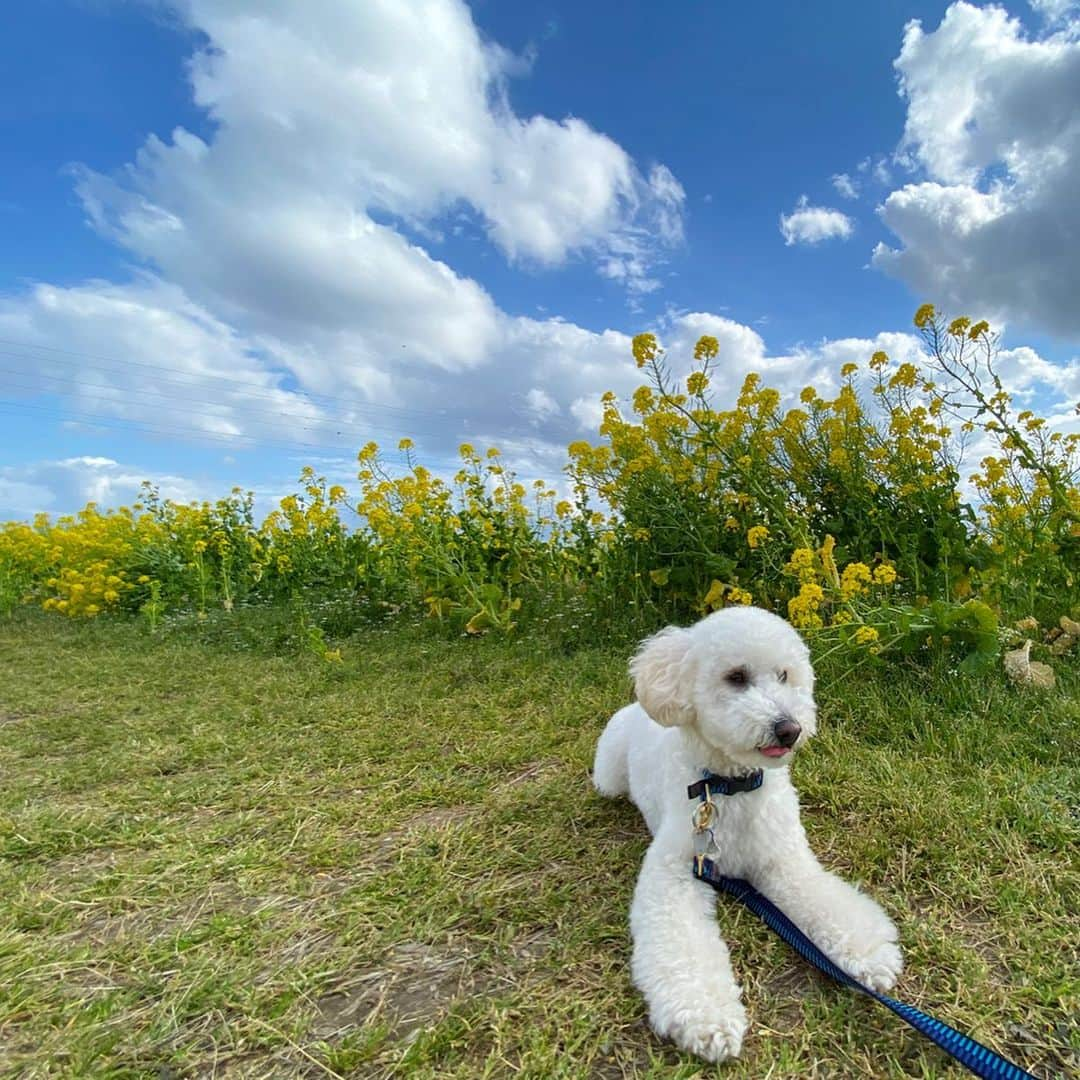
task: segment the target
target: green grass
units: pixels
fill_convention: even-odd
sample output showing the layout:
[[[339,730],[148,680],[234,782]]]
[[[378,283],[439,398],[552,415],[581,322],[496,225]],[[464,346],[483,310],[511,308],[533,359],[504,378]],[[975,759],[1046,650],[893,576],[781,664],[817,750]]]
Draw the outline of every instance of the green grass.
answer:
[[[71,625],[27,613],[0,628],[0,1076],[143,1076],[691,1077],[717,1074],[652,1037],[628,974],[627,906],[648,836],[632,805],[598,799],[587,780],[593,744],[607,716],[627,699],[626,646],[603,645],[566,654],[532,640],[444,641],[415,626],[369,631],[343,642],[344,664],[228,645],[208,632],[148,640],[134,625]],[[997,674],[979,679],[928,673],[820,672],[821,735],[794,765],[809,836],[826,865],[864,883],[898,921],[907,959],[898,996],[953,1022],[1043,1077],[1073,1075],[1080,1064],[1078,871],[1077,676],[1059,666],[1059,690],[1043,696],[1011,690]],[[887,1012],[819,978],[747,913],[722,898],[717,909],[752,1019],[742,1061],[719,1070],[726,1077],[941,1077],[966,1075]]]

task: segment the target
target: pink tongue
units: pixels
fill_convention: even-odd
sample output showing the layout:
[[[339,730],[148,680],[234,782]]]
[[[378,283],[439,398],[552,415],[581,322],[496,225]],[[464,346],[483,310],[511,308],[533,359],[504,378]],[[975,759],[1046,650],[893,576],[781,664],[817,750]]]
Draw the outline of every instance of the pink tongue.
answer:
[[[778,746],[770,746],[761,748],[761,753],[770,757],[781,757],[789,752],[789,748]]]

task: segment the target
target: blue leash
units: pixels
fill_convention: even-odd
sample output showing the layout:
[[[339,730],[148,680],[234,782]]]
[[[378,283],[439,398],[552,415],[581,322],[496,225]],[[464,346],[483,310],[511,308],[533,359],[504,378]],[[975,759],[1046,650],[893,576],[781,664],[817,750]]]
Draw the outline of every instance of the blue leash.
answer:
[[[839,983],[864,994],[880,1002],[937,1045],[977,1076],[989,1080],[1034,1080],[1032,1075],[975,1040],[944,1023],[902,1002],[868,988],[842,970],[827,956],[773,904],[746,881],[717,874],[711,860],[703,859],[701,874],[695,869],[695,875],[718,890],[729,893],[744,904],[807,961]]]
[[[781,910],[744,880],[722,876],[712,860],[704,854],[698,854],[692,864],[695,877],[738,899],[807,961],[836,981],[881,1003],[941,1048],[975,1075],[987,1080],[1037,1080],[1032,1075],[968,1036],[915,1008],[867,987],[841,969],[806,936]],[[709,805],[712,794],[728,795],[754,790],[762,784],[760,775],[739,779],[719,777],[706,773],[705,778],[687,789],[689,797],[702,799],[700,809]],[[695,828],[699,833],[712,835],[708,827],[712,819],[711,811],[702,818],[695,817]]]

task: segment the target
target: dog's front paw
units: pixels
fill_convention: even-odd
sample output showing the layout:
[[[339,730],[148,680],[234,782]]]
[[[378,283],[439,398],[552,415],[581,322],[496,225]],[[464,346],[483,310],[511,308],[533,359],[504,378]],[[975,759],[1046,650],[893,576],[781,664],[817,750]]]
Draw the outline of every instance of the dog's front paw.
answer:
[[[739,1002],[731,1002],[722,1009],[703,1007],[697,1011],[681,1013],[662,1025],[655,1022],[653,1026],[659,1036],[671,1039],[680,1049],[710,1063],[717,1063],[739,1056],[747,1025],[745,1010]]]
[[[841,961],[840,966],[856,979],[877,992],[883,992],[893,988],[903,967],[903,959],[899,945],[894,941],[885,941],[861,955],[849,955]]]

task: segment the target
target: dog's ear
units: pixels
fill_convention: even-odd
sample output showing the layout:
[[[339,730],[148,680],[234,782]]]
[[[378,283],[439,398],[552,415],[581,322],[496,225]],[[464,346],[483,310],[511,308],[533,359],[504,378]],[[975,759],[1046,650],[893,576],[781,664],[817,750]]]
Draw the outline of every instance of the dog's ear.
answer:
[[[688,723],[693,719],[694,711],[690,699],[689,674],[686,669],[690,640],[690,631],[677,627],[668,627],[644,641],[630,664],[630,672],[634,681],[636,695],[641,705],[652,719],[663,726],[675,726]]]

